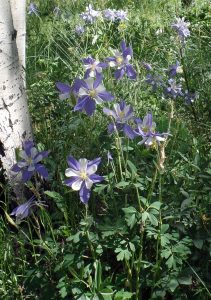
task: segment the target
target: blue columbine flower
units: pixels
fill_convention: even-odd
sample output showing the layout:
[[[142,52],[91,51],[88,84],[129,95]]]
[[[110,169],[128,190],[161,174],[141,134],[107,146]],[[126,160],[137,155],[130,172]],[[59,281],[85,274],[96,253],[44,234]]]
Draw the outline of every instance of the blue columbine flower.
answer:
[[[99,74],[102,73],[102,69],[107,67],[107,64],[105,63],[100,62],[96,60],[90,56],[89,57],[82,59],[83,63],[84,63],[84,67],[86,71],[84,77],[86,80],[89,77],[95,77]]]
[[[117,10],[116,13],[116,18],[119,20],[128,20],[127,15],[128,13],[125,11],[121,10]]]
[[[100,16],[100,12],[98,11],[93,9],[91,4],[89,4],[86,8],[85,12],[80,14],[80,17],[85,21],[88,23],[92,23],[91,24],[95,22],[96,18]]]
[[[99,104],[103,103],[103,101],[110,101],[114,99],[114,97],[111,93],[107,92],[105,88],[102,83],[102,76],[99,74],[97,74],[96,79],[92,78],[89,78],[84,80],[80,80],[80,88],[78,92],[78,101],[74,108],[74,111],[81,111],[85,110],[86,113],[90,116],[94,113],[96,105],[96,103]]]
[[[24,142],[23,143],[23,149],[19,154],[22,159],[23,160],[18,161],[11,169],[12,171],[17,173],[21,172],[22,174],[22,181],[25,182],[29,181],[31,178],[36,172],[44,178],[47,179],[48,175],[48,172],[46,168],[39,162],[49,155],[49,151],[44,151],[38,152],[38,151],[34,146],[34,142],[32,141],[26,141]]]
[[[103,110],[104,113],[109,116],[113,117],[113,123],[109,124],[108,129],[108,130],[110,134],[114,132],[116,130],[123,130],[126,136],[132,139],[136,136],[135,135],[134,131],[128,123],[135,120],[133,109],[130,105],[126,105],[126,104],[123,100],[122,102],[115,104],[114,105],[114,109],[112,110],[105,108]]]
[[[73,83],[71,87],[70,85],[60,82],[58,82],[56,83],[56,87],[59,91],[59,98],[60,100],[64,100],[70,98],[71,93],[72,94],[76,96],[79,90],[81,85],[81,81],[80,79],[76,79]]]
[[[103,11],[103,15],[104,19],[105,19],[109,21],[115,21],[116,17],[116,10],[114,9],[107,9]]]
[[[80,25],[76,25],[75,29],[75,33],[78,35],[82,35],[85,31],[85,30],[84,26],[83,26],[79,24]]]
[[[177,62],[175,64],[170,66],[167,71],[169,75],[169,77],[173,77],[177,75],[178,74],[184,73],[183,72],[183,70],[181,65],[180,65],[179,61],[175,61]]]
[[[14,215],[18,221],[22,220],[24,218],[28,217],[31,211],[31,207],[34,205],[36,205],[35,196],[33,195],[28,201],[18,206],[14,209],[13,210],[11,214],[9,215]]]
[[[156,124],[153,120],[152,114],[150,113],[149,113],[144,117],[143,121],[138,124],[138,128],[134,131],[137,135],[142,137],[142,141],[141,141],[138,143],[139,145],[144,144],[149,147],[154,147],[162,141],[165,141],[167,134],[165,133],[160,134],[162,133],[155,132]]]
[[[34,3],[30,3],[28,9],[28,14],[33,15],[31,14],[36,14],[34,15],[39,16],[39,11],[37,5]]]
[[[90,197],[90,191],[94,183],[96,183],[100,182],[104,180],[104,177],[99,175],[95,174],[99,165],[101,161],[101,158],[97,158],[93,160],[90,161],[85,158],[82,158],[78,161],[74,158],[71,156],[69,156],[67,161],[70,168],[66,169],[65,174],[68,177],[70,177],[70,179],[66,179],[65,182],[66,185],[71,187],[74,191],[79,191],[80,199],[84,204],[87,204]]]
[[[166,94],[172,98],[175,99],[178,97],[176,96],[183,96],[182,90],[182,86],[181,84],[177,84],[176,80],[171,78],[171,79],[168,80],[168,86],[165,90]]]
[[[184,17],[180,18],[176,18],[176,22],[172,24],[172,28],[175,29],[178,34],[179,37],[181,41],[184,41],[186,37],[190,36],[190,32],[188,28],[190,24],[189,22],[185,22],[184,19]]]
[[[117,67],[117,70],[115,71],[115,75],[114,75],[117,80],[122,78],[126,72],[126,75],[131,79],[136,79],[137,73],[136,75],[136,71],[133,68],[129,62],[131,60],[133,53],[132,48],[130,47],[126,47],[126,44],[123,40],[120,45],[121,51],[121,52],[117,50],[112,50],[114,56],[110,57],[109,57],[105,60],[108,61],[109,66],[112,67]]]

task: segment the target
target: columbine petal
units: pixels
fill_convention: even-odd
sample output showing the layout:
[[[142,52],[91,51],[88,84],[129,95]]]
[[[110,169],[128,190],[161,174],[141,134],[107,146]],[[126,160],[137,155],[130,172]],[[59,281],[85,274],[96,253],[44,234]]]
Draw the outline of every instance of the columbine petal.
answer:
[[[80,170],[86,171],[87,169],[88,160],[84,158],[81,158],[80,160],[79,158]]]
[[[136,79],[137,74],[136,73],[132,66],[129,64],[126,66],[126,70],[127,76],[131,79]]]
[[[123,128],[123,130],[125,134],[128,138],[133,139],[137,136],[136,135],[133,129],[127,124],[125,124]]]
[[[103,92],[99,92],[98,94],[98,98],[99,96],[102,100],[107,101],[111,101],[115,98],[114,97],[110,92],[105,91]]]
[[[74,176],[68,179],[64,180],[65,185],[72,187],[72,184],[76,181],[78,180],[78,176]]]
[[[93,183],[97,183],[103,181],[104,179],[104,177],[96,174],[93,174],[88,177],[92,180]]]
[[[84,105],[84,110],[86,111],[87,115],[91,116],[94,112],[96,107],[96,103],[93,99],[89,98]]]
[[[93,181],[89,178],[88,177],[85,181],[85,182],[87,189],[91,189],[92,185],[93,185]]]
[[[24,183],[30,180],[33,174],[34,173],[27,170],[23,170],[22,175],[22,179]]]
[[[97,87],[101,84],[103,76],[102,78],[102,75],[97,73],[96,79],[93,84],[93,88],[96,89],[97,89]]]
[[[68,161],[68,165],[71,166],[69,167],[77,171],[81,170],[80,169],[80,165],[76,159],[75,159],[71,156],[69,156],[67,160]]]
[[[86,188],[86,186],[84,182],[83,185],[82,185],[79,193],[80,197],[80,200],[85,204],[87,204],[90,197],[90,190]]]
[[[125,71],[124,68],[121,68],[116,70],[114,75],[116,79],[117,80],[121,79],[124,75]]]
[[[69,168],[65,170],[65,176],[70,177],[75,176],[79,176],[80,175],[80,171],[79,170],[75,170],[71,168]]]
[[[47,179],[48,177],[48,172],[46,168],[42,165],[41,164],[37,164],[36,166],[35,164],[35,168],[38,173],[44,178]]]
[[[83,182],[83,180],[82,179],[78,177],[78,179],[73,182],[71,188],[72,186],[72,189],[76,191],[80,190],[81,186]]]
[[[86,100],[87,102],[90,98],[91,99],[88,95],[87,96],[83,96],[80,98],[79,98],[77,103],[74,108],[74,111],[81,110],[85,109],[84,108],[85,103],[86,105]]]
[[[111,116],[112,116],[115,120],[117,116],[116,116],[115,112],[107,108],[103,108],[103,111],[106,115]]]

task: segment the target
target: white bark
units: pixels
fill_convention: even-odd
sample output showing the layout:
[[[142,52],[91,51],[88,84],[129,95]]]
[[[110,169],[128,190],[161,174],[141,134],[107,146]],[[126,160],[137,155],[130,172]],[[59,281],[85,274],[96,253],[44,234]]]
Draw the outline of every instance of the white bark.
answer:
[[[21,72],[15,36],[11,11],[10,2],[9,0],[0,0],[0,159],[6,172],[9,181],[14,183],[14,175],[10,169],[16,160],[15,151],[16,148],[21,148],[22,142],[23,140],[31,138],[32,134],[29,114],[23,80]],[[16,2],[21,2],[21,0]]]
[[[24,73],[25,65],[25,60],[26,54],[25,56],[26,42],[26,0],[10,0],[10,4],[12,13],[13,24],[14,28],[17,32],[16,43],[18,51],[20,65],[23,70],[23,74]]]

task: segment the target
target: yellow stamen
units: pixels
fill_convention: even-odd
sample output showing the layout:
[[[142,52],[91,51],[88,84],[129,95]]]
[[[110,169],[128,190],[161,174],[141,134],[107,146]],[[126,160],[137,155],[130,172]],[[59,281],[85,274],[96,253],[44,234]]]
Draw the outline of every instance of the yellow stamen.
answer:
[[[119,56],[117,58],[116,56],[116,61],[119,65],[120,64],[123,62],[123,57]]]
[[[119,114],[119,116],[121,119],[125,117],[125,115],[124,111],[121,111]]]
[[[81,171],[83,172],[80,172],[80,177],[84,180],[86,180],[88,177],[85,171]]]
[[[96,95],[97,94],[95,90],[90,90],[89,94],[90,96],[90,97],[94,98]]]

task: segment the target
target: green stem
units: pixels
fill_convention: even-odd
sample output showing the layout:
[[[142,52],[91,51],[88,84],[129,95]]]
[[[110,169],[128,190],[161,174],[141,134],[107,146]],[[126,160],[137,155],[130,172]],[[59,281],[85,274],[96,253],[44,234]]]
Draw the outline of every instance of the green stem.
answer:
[[[86,225],[85,233],[87,238],[87,240],[91,254],[94,261],[96,260],[96,256],[95,251],[90,239],[89,235],[88,226]],[[86,204],[85,211],[85,216],[86,224],[88,224],[88,207]]]
[[[188,76],[186,71],[186,67],[184,61],[183,49],[181,45],[180,44],[179,51],[181,60],[183,71],[185,81],[186,85],[186,87],[189,93],[190,89],[189,85]],[[194,107],[192,103],[190,103],[193,116],[194,116],[195,121],[197,121],[198,120],[196,112]]]

